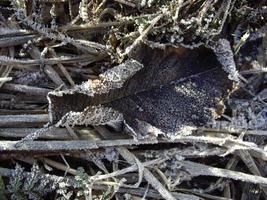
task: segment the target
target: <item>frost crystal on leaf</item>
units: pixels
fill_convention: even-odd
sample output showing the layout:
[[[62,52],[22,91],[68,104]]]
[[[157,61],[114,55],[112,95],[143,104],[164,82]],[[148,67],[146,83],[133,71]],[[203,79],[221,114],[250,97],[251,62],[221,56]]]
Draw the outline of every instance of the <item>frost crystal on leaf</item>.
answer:
[[[203,125],[214,118],[220,116],[224,109],[222,102],[228,97],[229,93],[232,89],[232,81],[227,78],[227,74],[221,68],[220,64],[215,55],[210,49],[202,47],[194,49],[166,47],[165,49],[151,48],[145,45],[140,45],[130,55],[132,59],[125,62],[108,70],[99,76],[99,79],[94,80],[90,80],[73,89],[64,91],[50,93],[49,97],[52,122],[57,124],[57,126],[63,125],[96,125],[105,124],[114,127],[119,127],[123,121],[125,130],[139,138],[163,135],[173,138],[177,135],[181,134],[185,135],[191,133],[195,126]]]
[[[64,116],[62,118],[57,124],[56,126],[63,126],[88,125],[105,125],[116,126],[123,121],[123,117],[122,114],[115,110],[111,108],[100,106],[94,106],[86,108],[83,112],[72,112],[72,111],[68,113]]]
[[[239,74],[236,68],[234,57],[229,41],[228,41],[224,39],[220,39],[215,45],[216,46],[212,47],[220,63],[222,64],[224,71],[226,71],[229,75],[228,74],[229,79],[239,82]]]

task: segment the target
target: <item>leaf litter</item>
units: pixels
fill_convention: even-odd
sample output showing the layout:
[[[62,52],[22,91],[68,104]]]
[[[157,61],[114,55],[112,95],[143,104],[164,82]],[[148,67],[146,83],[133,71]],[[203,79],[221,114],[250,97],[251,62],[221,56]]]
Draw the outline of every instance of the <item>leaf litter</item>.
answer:
[[[184,48],[167,48],[163,50],[155,49],[145,46],[140,48],[133,57],[135,57],[135,61],[128,61],[105,72],[99,76],[100,78],[93,81],[90,80],[75,88],[67,91],[51,92],[48,96],[50,103],[50,120],[57,123],[56,126],[65,125],[112,125],[117,126],[121,121],[129,132],[139,138],[144,137],[149,133],[153,135],[161,134],[165,134],[171,137],[199,126],[203,125],[220,115],[224,109],[223,103],[233,90],[234,86],[234,82],[228,79],[228,74],[224,72],[219,62],[213,52],[206,48],[200,48],[191,50]],[[143,52],[146,52],[145,56],[140,56]],[[78,107],[76,102],[80,102]]]
[[[266,6],[262,0],[252,1],[180,0],[176,1],[134,0],[97,1],[49,0],[28,1],[22,0],[5,0],[0,3],[0,128],[0,145],[1,159],[0,174],[4,185],[0,187],[5,199],[135,199],[266,199],[266,194],[266,92]]]

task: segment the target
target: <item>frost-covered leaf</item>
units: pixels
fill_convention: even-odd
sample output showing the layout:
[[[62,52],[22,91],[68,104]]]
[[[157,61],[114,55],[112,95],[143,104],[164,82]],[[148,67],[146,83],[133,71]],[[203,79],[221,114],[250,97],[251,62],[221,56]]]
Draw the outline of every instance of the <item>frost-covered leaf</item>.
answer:
[[[97,80],[89,80],[73,89],[59,92],[52,92],[49,94],[50,108],[50,120],[58,126],[73,125],[109,125],[118,128],[121,123],[126,129],[139,138],[145,136],[151,133],[155,135],[162,134],[169,136],[174,136],[183,132],[188,134],[194,127],[204,125],[211,120],[220,116],[224,110],[224,101],[233,89],[234,82],[228,78],[228,74],[223,69],[221,65],[222,59],[216,56],[224,56],[223,50],[218,54],[215,46],[215,53],[210,49],[203,47],[192,49],[167,47],[164,49],[151,48],[144,45],[139,47],[130,55],[131,59],[101,74]],[[228,60],[233,59],[228,50],[227,52]],[[231,65],[234,71],[235,65]]]

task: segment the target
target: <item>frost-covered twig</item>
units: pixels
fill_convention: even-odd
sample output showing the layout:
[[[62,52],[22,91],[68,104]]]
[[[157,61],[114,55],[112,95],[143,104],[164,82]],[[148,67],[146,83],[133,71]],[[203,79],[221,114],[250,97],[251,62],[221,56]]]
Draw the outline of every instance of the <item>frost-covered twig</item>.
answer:
[[[162,196],[164,198],[167,200],[174,200],[176,199],[161,183],[147,168],[143,168],[143,171],[144,177],[151,186],[159,192]],[[128,150],[126,148],[120,147],[121,148],[117,148],[117,150],[122,156],[126,161],[132,164],[134,164],[135,163],[137,158]]]
[[[83,140],[73,141],[32,141],[26,142],[18,149],[14,148],[14,144],[18,142],[14,141],[5,141],[0,142],[0,151],[7,153],[11,151],[16,152],[38,151],[47,152],[65,152],[65,153],[69,151],[74,152],[93,149],[97,149],[103,147],[121,146],[134,145],[149,144],[172,143],[199,143],[212,144],[217,145],[226,149],[228,154],[233,153],[238,150],[242,149],[247,150],[252,153],[253,156],[258,157],[265,160],[267,159],[267,154],[265,150],[260,148],[254,143],[250,142],[246,142],[239,140],[231,138],[220,138],[200,136],[181,136],[172,141],[149,139],[138,140],[130,139],[104,140],[88,141]],[[45,133],[44,129],[41,133]]]
[[[25,85],[10,83],[5,83],[1,88],[6,91],[14,92],[18,92],[33,96],[40,97],[45,99],[47,94],[51,91],[51,90],[39,87],[37,87]]]
[[[33,60],[29,59],[17,59],[5,56],[0,56],[0,61],[2,65],[17,66],[27,66],[46,65],[50,65],[62,63],[72,63],[83,62],[87,62],[91,61],[92,62],[96,60],[97,58],[96,56],[88,55],[80,55],[82,56],[69,57],[65,57],[49,58],[37,59]]]
[[[34,126],[32,127],[41,126],[46,123],[47,123],[48,119],[48,115],[46,114],[40,114],[38,115],[0,115],[0,127],[27,127]]]
[[[158,16],[157,16],[151,21],[149,25],[140,35],[131,45],[132,46],[130,46],[126,48],[124,53],[120,56],[123,57],[130,54],[144,39],[153,28],[156,24],[164,15],[165,14],[158,14]]]
[[[219,177],[228,178],[241,181],[253,183],[258,184],[266,185],[267,183],[267,178],[262,177],[260,176],[256,176],[235,171],[224,169],[213,167],[206,165],[193,162],[189,161],[180,161],[181,164],[185,169],[192,177],[201,176],[212,176]]]

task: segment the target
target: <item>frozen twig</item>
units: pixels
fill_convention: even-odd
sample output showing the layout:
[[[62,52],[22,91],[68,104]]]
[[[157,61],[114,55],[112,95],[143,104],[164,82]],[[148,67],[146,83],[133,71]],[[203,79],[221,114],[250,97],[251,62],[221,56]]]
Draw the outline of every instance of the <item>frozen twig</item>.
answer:
[[[152,187],[158,191],[162,196],[164,198],[167,200],[175,200],[176,198],[167,190],[153,174],[146,168],[143,169],[144,177]],[[122,156],[126,161],[132,164],[134,164],[135,163],[137,158],[129,151],[125,148],[121,147],[119,148],[117,148],[117,150]]]
[[[157,16],[153,19],[149,25],[140,35],[131,45],[132,46],[127,47],[125,51],[121,56],[123,57],[131,53],[144,39],[153,28],[156,24],[164,15],[165,14],[158,14],[158,16]]]
[[[110,178],[118,176],[120,176],[127,173],[136,171],[139,168],[137,164],[135,164],[131,166],[123,169],[106,174],[102,175],[95,175],[97,176],[93,179],[97,181]],[[162,163],[167,160],[165,159],[157,159],[153,160],[142,163],[141,164],[145,167],[158,164]],[[135,188],[139,188],[137,187],[127,185],[127,187]]]
[[[36,128],[0,128],[0,137],[9,138],[7,137],[14,138],[22,138],[27,136],[28,134],[36,132],[36,131],[40,129]],[[55,139],[62,140],[67,140],[71,139],[71,137],[68,132],[65,128],[57,128],[57,129],[49,131],[44,135],[39,138],[46,139],[52,139],[57,140]]]
[[[0,77],[0,82],[4,83],[12,80],[12,77]]]
[[[65,171],[70,174],[75,175],[77,174],[77,170],[67,167],[63,164],[47,158],[43,158],[42,161],[50,166],[65,172]]]
[[[54,58],[34,59],[36,60],[26,59],[15,59],[10,57],[4,56],[0,56],[0,61],[2,65],[17,66],[27,66],[46,65],[50,65],[62,63],[72,63],[83,62],[94,61],[98,58],[96,56],[88,55],[79,55],[81,56],[69,57],[65,57],[65,56]]]
[[[259,169],[258,168],[253,158],[248,151],[244,150],[239,150],[239,155],[242,160],[246,165],[250,171],[251,172],[255,175],[259,176],[263,176]],[[261,185],[261,189],[262,189],[264,193],[265,199],[267,199],[267,185],[263,185],[262,187]]]
[[[19,152],[32,151],[38,151],[49,152],[53,151],[58,152],[66,152],[70,151],[73,152],[77,152],[85,150],[96,149],[103,147],[122,146],[131,145],[152,144],[175,143],[201,143],[217,145],[226,149],[229,154],[241,149],[250,151],[254,157],[258,157],[265,160],[267,159],[267,152],[260,148],[256,144],[249,142],[243,142],[243,141],[230,138],[219,138],[199,136],[181,136],[176,139],[171,141],[146,139],[141,140],[127,139],[107,140],[87,141],[83,141],[79,140],[75,141],[45,141],[25,142],[23,146],[18,149],[13,147],[13,144],[18,142],[16,141],[4,141],[0,142],[0,151],[4,152],[15,151]],[[41,135],[47,133],[44,130]]]
[[[213,176],[218,177],[229,178],[235,180],[257,184],[267,185],[267,178],[262,177],[260,176],[256,176],[235,171],[213,167],[206,165],[193,162],[189,161],[180,161],[181,164],[185,169],[192,177],[203,176]]]
[[[73,88],[75,85],[75,83],[66,69],[61,63],[59,63],[57,64],[60,69],[64,75],[71,85]],[[49,52],[53,55],[52,56],[56,57],[56,55],[55,51],[51,48],[49,48]]]
[[[0,115],[0,127],[35,127],[39,127],[48,122],[48,115],[46,114],[41,114],[37,115]]]
[[[66,88],[65,84],[61,78],[51,65],[50,65],[41,66],[44,68],[44,71],[49,78],[55,83],[57,87],[62,86]],[[38,48],[33,45],[30,45],[30,50],[31,48],[30,55],[33,57],[31,58],[43,60],[45,55],[44,55],[47,51],[47,50],[46,46],[43,51],[44,52],[40,52]]]
[[[263,130],[243,130],[242,131],[238,130],[232,130],[222,129],[206,128],[199,128],[198,130],[208,134],[215,132],[213,133],[229,134],[235,134],[239,135],[243,132],[245,131],[246,136],[247,135],[262,136],[267,136],[267,131]]]
[[[36,87],[32,86],[18,84],[10,83],[6,83],[0,88],[3,90],[9,91],[12,92],[18,92],[23,93],[29,95],[35,96],[39,96],[45,98],[46,98],[47,95],[51,90],[43,88]]]

